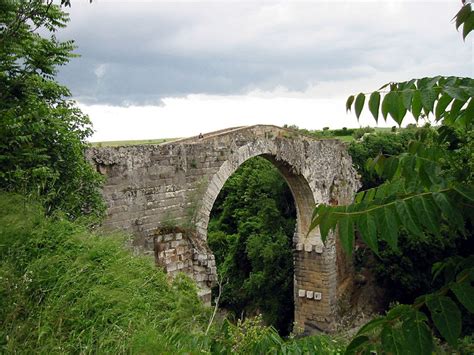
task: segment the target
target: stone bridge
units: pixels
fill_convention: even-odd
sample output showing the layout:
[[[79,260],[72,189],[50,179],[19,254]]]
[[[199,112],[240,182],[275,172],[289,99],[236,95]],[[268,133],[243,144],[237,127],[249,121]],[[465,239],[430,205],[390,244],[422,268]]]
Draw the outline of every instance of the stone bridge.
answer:
[[[181,271],[191,275],[199,285],[203,299],[210,300],[210,288],[216,280],[216,270],[214,257],[206,242],[209,219],[214,202],[227,179],[248,159],[258,156],[264,157],[275,165],[287,182],[292,192],[297,210],[297,222],[293,240],[295,273],[294,282],[295,322],[308,333],[324,330],[331,331],[336,324],[338,299],[349,293],[351,265],[346,261],[333,235],[323,246],[318,229],[308,233],[312,212],[316,203],[344,204],[350,202],[358,186],[356,175],[344,144],[336,139],[317,140],[290,130],[268,125],[258,125],[247,127],[238,127],[157,145],[92,148],[87,152],[87,157],[107,179],[103,191],[108,207],[104,228],[118,229],[134,234],[134,245],[144,253],[154,255],[156,263],[171,274]]]

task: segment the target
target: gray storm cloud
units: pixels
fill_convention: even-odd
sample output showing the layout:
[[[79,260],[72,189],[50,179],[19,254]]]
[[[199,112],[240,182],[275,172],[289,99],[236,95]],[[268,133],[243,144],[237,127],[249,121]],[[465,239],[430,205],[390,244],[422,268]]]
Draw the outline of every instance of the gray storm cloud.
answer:
[[[472,75],[472,45],[465,45],[449,20],[458,8],[457,2],[402,2],[392,1],[370,2],[203,2],[97,2],[90,4],[73,2],[70,25],[61,34],[61,38],[75,40],[81,57],[74,60],[60,71],[60,80],[70,87],[76,99],[86,104],[135,105],[159,105],[164,97],[177,97],[193,94],[234,95],[256,90],[271,91],[282,87],[290,91],[304,92],[310,88],[321,88],[317,95],[326,96],[325,83],[339,82],[342,88],[347,81],[361,78],[366,79],[381,73],[398,73],[394,80],[404,80],[403,73]]]

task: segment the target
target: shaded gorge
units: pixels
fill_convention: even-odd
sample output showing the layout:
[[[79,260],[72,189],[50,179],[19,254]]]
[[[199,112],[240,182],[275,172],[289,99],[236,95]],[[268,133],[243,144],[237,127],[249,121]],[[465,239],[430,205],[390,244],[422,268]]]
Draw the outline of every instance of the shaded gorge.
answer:
[[[220,300],[220,307],[226,310],[231,318],[239,319],[262,314],[264,322],[275,327],[281,335],[288,335],[292,328],[294,319],[294,306],[293,287],[294,271],[292,239],[295,230],[296,212],[294,200],[288,185],[275,166],[263,157],[255,157],[245,162],[226,182],[214,203],[208,228],[208,243],[215,255],[219,277],[222,281],[222,292]],[[216,287],[213,291],[215,297],[218,291]]]

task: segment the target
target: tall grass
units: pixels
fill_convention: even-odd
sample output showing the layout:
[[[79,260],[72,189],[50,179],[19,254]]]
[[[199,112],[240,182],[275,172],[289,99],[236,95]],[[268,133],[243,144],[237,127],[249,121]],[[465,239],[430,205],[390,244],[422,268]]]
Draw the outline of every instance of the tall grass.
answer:
[[[247,320],[236,325],[224,320],[212,325],[209,334],[205,333],[211,312],[198,298],[194,283],[183,274],[172,281],[147,258],[134,256],[123,247],[125,237],[100,235],[89,232],[84,226],[56,217],[45,217],[40,207],[19,196],[0,193],[0,353],[17,354],[104,354],[219,353],[224,354],[275,353],[294,354],[319,353],[324,354],[341,353],[341,345],[326,336],[287,340],[282,339],[273,328],[264,326],[257,320]]]
[[[0,195],[0,352],[21,353],[83,353],[166,352],[192,350],[202,336],[209,313],[198,299],[194,285],[188,278],[182,276],[170,283],[164,273],[156,269],[149,259],[134,256],[122,247],[123,238],[100,236],[91,234],[83,227],[61,219],[46,219],[39,207],[25,202],[20,196]],[[170,342],[172,336],[181,333],[186,334],[185,342]]]

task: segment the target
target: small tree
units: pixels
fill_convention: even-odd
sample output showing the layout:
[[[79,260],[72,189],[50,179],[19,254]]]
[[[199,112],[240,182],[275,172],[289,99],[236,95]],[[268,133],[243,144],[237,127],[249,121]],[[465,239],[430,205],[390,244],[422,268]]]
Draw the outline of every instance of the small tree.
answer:
[[[58,67],[67,64],[75,47],[72,41],[60,42],[55,35],[56,31],[66,26],[69,17],[62,10],[60,5],[55,5],[52,0],[48,1],[37,0],[21,1],[0,0],[0,182],[0,189],[18,192],[39,198],[49,212],[60,210],[64,212],[71,218],[76,218],[85,213],[99,216],[103,211],[103,203],[98,190],[101,178],[84,159],[84,150],[87,146],[86,139],[92,134],[91,123],[70,98],[70,90],[54,81]]]
[[[354,232],[358,231],[363,241],[378,255],[379,241],[383,241],[393,249],[397,249],[399,229],[407,230],[411,238],[423,238],[427,235],[439,235],[444,225],[451,231],[472,238],[474,215],[474,166],[472,153],[474,149],[473,121],[474,117],[474,80],[470,78],[446,77],[438,76],[431,78],[413,79],[407,82],[389,83],[369,95],[362,93],[348,98],[346,105],[348,110],[353,108],[358,119],[366,103],[376,122],[381,114],[385,120],[390,115],[398,124],[402,124],[407,112],[411,112],[416,120],[425,115],[433,114],[438,125],[436,139],[423,137],[411,143],[407,153],[391,156],[380,155],[368,163],[386,182],[357,194],[353,204],[346,206],[331,206],[322,203],[315,208],[311,228],[319,227],[324,241],[330,232],[338,228],[341,245],[350,254],[353,248]],[[346,353],[364,353],[373,350],[397,354],[408,353],[431,354],[434,348],[433,333],[429,325],[433,324],[439,333],[451,346],[456,347],[461,333],[461,309],[474,313],[474,255],[463,258],[459,256],[435,263],[433,267],[433,279],[444,277],[444,284],[438,291],[418,297],[413,305],[399,305],[391,309],[385,316],[377,318],[362,327],[347,349]],[[455,17],[457,29],[462,26],[464,39],[474,29],[474,12],[468,2],[461,9]]]

